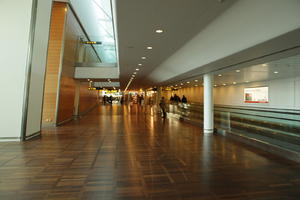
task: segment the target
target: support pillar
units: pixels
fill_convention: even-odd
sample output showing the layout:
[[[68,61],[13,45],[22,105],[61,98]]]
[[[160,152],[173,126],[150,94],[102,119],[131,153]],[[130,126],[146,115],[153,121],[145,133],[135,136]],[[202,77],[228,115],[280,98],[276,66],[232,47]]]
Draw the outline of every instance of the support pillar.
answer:
[[[157,90],[156,101],[156,105],[159,105],[161,99],[162,87],[158,87]]]
[[[205,74],[204,77],[204,117],[203,115],[204,121],[204,134],[212,134],[214,130],[214,116],[213,109],[214,105],[213,100],[213,75],[211,74]]]

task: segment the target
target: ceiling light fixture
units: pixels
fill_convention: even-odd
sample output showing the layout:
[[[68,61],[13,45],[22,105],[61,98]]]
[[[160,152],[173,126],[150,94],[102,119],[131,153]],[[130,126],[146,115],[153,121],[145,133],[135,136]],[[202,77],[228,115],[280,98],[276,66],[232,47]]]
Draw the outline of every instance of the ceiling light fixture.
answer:
[[[196,82],[198,82],[198,80],[193,80]]]
[[[137,72],[132,73],[135,74],[137,74]]]
[[[262,64],[263,67],[266,67],[268,65],[266,64]]]
[[[233,84],[236,84],[236,82],[233,82]]]
[[[142,64],[140,63],[137,65],[142,66]]]
[[[276,74],[280,73],[278,71],[274,71],[275,75]]]
[[[139,71],[139,68],[136,68],[136,71]]]
[[[147,58],[145,57],[141,57],[141,59],[145,60]]]
[[[154,48],[152,46],[148,46],[147,49],[150,50]]]
[[[223,76],[221,75],[223,74],[218,74],[219,77]]]
[[[249,83],[249,81],[244,81],[247,83]]]
[[[183,83],[179,84],[182,85],[183,85]]]
[[[188,80],[187,84],[191,83],[189,82]]]
[[[154,32],[158,33],[162,33],[165,32],[161,29],[158,29]]]
[[[224,86],[226,86],[225,82],[223,85]]]
[[[214,85],[214,87],[217,87],[217,85]]]
[[[239,71],[241,70],[236,70],[237,73],[241,72]]]
[[[194,85],[196,87],[199,85]]]

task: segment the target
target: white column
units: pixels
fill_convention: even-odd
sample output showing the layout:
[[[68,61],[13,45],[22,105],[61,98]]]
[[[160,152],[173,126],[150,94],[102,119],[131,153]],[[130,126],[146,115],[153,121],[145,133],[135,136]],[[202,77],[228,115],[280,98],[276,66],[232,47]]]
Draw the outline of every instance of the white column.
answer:
[[[0,137],[0,141],[18,141],[22,138],[28,138],[32,136],[36,136],[40,131],[41,114],[43,97],[44,74],[45,72],[47,51],[52,0],[0,0],[0,21],[1,27],[0,36],[1,40],[0,51],[0,60],[1,64],[0,71],[1,76],[0,83],[0,92],[1,96],[0,101],[0,121],[1,126]]]
[[[204,77],[204,117],[203,115],[204,121],[204,134],[212,134],[214,130],[214,122],[213,115],[214,117],[213,108],[214,105],[213,100],[213,75],[211,74],[205,74]]]

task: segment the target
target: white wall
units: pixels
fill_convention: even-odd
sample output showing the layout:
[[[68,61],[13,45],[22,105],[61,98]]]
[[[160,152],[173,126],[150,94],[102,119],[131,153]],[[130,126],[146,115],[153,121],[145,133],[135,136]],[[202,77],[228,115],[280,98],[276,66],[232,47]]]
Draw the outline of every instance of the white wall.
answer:
[[[0,92],[1,96],[0,101],[0,125],[1,129],[0,134],[0,139],[9,138],[19,138],[21,133],[21,127],[23,103],[26,66],[27,60],[28,46],[30,27],[32,3],[32,0],[0,0],[0,21],[1,27],[0,36],[1,40],[0,51],[0,72],[1,76],[0,81]]]
[[[295,78],[277,79],[273,80],[235,85],[218,87],[214,88],[214,103],[217,104],[235,106],[245,106],[266,107],[270,108],[291,109],[300,109],[300,76]],[[244,88],[251,87],[258,87],[261,86],[269,86],[269,103],[244,103]]]
[[[42,115],[43,93],[44,86],[46,65],[47,59],[47,55],[49,36],[50,21],[51,15],[52,4],[52,0],[38,0],[37,17],[35,32],[33,52],[32,65],[30,83],[27,122],[26,137],[36,133],[40,131],[41,127]]]

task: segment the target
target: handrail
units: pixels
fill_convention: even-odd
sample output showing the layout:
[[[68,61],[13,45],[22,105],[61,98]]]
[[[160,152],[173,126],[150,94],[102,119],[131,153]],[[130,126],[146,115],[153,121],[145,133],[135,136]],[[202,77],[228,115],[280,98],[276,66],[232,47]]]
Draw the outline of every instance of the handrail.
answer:
[[[90,40],[91,42],[91,40],[86,31],[84,27],[77,14],[76,13],[74,8],[70,2],[66,2],[70,8],[76,19],[76,20],[81,28],[85,35],[89,42]],[[102,62],[102,61],[98,53],[95,48],[92,44],[90,44],[96,55],[100,62]]]
[[[225,105],[215,104],[214,107],[225,108],[235,109],[248,110],[256,111],[261,112],[269,112],[276,113],[287,114],[300,115],[300,110],[296,109],[285,109],[273,108],[257,107],[241,106],[237,106]],[[191,103],[187,103],[193,105],[201,106],[204,104],[192,102]]]
[[[222,106],[216,105],[214,110],[220,112],[228,112],[236,114],[244,115],[261,117],[265,117],[275,119],[291,121],[300,122],[300,117],[298,121],[298,119],[294,119],[278,117],[271,116],[267,116],[256,114],[250,113],[246,113],[235,111],[226,111],[218,110],[218,108],[221,108],[237,110],[242,110],[255,112],[259,112],[283,114],[295,115],[296,116],[300,115],[300,113],[290,112],[282,112],[270,110],[264,109],[252,109],[247,107],[247,108],[240,107],[226,106]],[[203,104],[193,103],[189,104],[191,105],[195,104],[194,105],[200,106]],[[190,111],[197,111],[194,109],[189,109],[191,108],[186,109],[187,108],[182,108]]]

